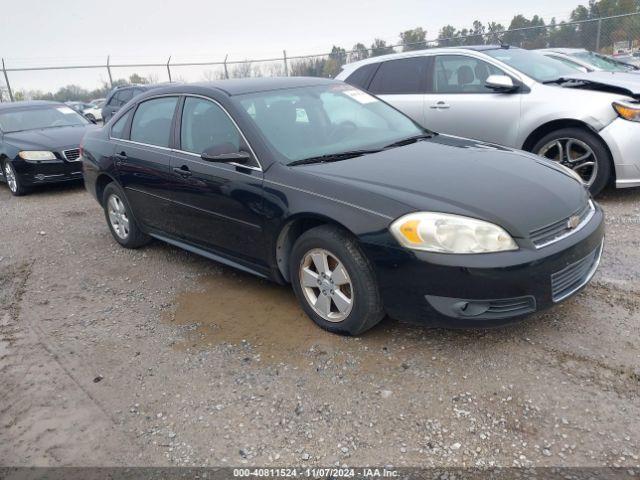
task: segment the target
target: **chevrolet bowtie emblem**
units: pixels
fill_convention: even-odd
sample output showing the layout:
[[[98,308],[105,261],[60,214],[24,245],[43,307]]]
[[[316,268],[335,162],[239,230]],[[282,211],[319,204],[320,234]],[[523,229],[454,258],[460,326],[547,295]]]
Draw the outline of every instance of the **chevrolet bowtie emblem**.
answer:
[[[573,229],[577,228],[577,227],[580,223],[580,217],[576,215],[570,217],[567,223],[567,228],[572,230]]]

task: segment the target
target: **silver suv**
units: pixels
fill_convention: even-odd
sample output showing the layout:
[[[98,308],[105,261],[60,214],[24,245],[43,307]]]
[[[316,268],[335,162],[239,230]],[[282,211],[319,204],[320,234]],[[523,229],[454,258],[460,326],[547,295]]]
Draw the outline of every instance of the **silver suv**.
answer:
[[[338,78],[373,93],[407,114],[426,128],[448,134],[472,138],[533,152],[559,162],[575,171],[589,187],[593,194],[597,194],[612,180],[619,187],[640,186],[640,84],[637,74],[601,72],[582,73],[560,62],[533,51],[503,46],[481,46],[477,47],[433,49],[376,57],[345,65]]]

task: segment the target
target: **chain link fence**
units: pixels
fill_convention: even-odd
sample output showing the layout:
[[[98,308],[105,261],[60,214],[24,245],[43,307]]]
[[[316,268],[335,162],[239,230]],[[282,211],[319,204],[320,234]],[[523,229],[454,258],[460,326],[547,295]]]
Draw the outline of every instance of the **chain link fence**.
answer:
[[[369,48],[359,44],[358,48],[349,51],[336,47],[329,53],[314,55],[290,56],[284,51],[281,57],[267,59],[203,61],[169,59],[150,63],[116,63],[107,58],[105,63],[24,67],[7,65],[2,59],[2,76],[0,80],[0,101],[34,98],[52,98],[52,94],[44,94],[40,91],[26,92],[20,87],[21,79],[27,83],[33,75],[52,76],[61,86],[74,84],[82,76],[86,80],[86,72],[93,72],[95,84],[102,84],[102,88],[94,90],[91,94],[104,96],[112,87],[137,80],[144,82],[207,81],[230,78],[270,76],[306,76],[333,77],[339,72],[343,64],[385,54],[429,48],[502,43],[529,49],[552,47],[582,48],[610,55],[631,55],[640,53],[640,12],[613,16],[503,30],[495,23],[469,30],[462,30],[450,36],[443,30],[439,38],[411,43],[388,45],[378,38]],[[73,90],[64,94],[73,96]]]

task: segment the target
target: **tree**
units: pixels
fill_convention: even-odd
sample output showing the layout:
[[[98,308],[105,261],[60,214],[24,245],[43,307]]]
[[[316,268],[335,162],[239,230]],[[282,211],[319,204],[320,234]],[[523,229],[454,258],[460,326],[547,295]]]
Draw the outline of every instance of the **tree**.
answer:
[[[134,84],[145,84],[149,83],[147,79],[143,77],[136,73],[134,73],[130,75],[129,79],[129,83]]]
[[[353,47],[351,52],[349,56],[349,61],[352,62],[361,60],[365,59],[369,57],[369,49],[365,45],[361,43],[356,43]]]
[[[375,38],[371,46],[371,52],[370,56],[372,57],[394,53],[393,47],[388,46],[384,40],[377,38]]]
[[[439,33],[438,38],[438,45],[443,47],[452,46],[459,46],[459,40],[455,38],[457,34],[456,28],[451,25],[447,25],[442,27]]]
[[[488,35],[486,39],[486,43],[488,44],[495,43],[493,44],[501,43],[501,36],[505,29],[503,25],[499,23],[494,22],[490,22],[487,27]]]
[[[400,42],[403,46],[403,51],[420,50],[426,48],[426,31],[422,27],[418,27],[413,29],[405,31],[400,33]]]

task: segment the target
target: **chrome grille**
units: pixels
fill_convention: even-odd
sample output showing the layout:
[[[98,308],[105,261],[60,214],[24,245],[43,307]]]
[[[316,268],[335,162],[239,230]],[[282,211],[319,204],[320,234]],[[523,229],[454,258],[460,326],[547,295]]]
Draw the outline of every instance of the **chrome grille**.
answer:
[[[580,230],[591,218],[595,212],[595,207],[590,199],[585,206],[575,212],[570,216],[558,221],[530,232],[530,237],[536,248],[542,248],[558,241]],[[579,218],[578,224],[572,227],[569,226],[570,220],[574,216]]]
[[[553,302],[558,302],[568,297],[588,283],[595,273],[602,255],[603,243],[599,247],[587,256],[580,260],[551,275],[552,296]]]
[[[81,149],[77,148],[75,149],[71,149],[63,151],[63,154],[66,160],[70,161],[78,161],[80,156],[80,150]]]

